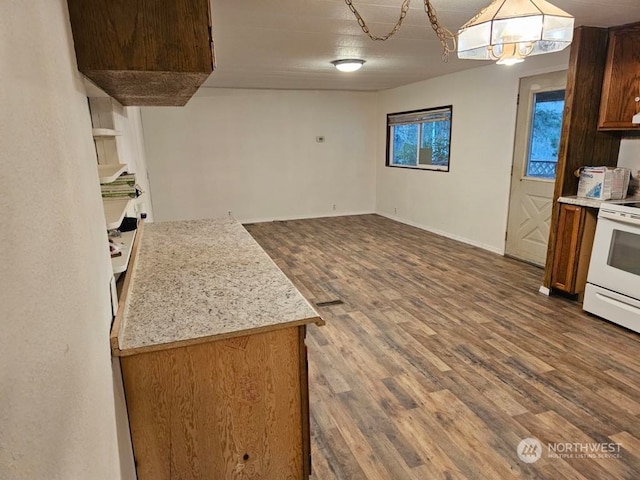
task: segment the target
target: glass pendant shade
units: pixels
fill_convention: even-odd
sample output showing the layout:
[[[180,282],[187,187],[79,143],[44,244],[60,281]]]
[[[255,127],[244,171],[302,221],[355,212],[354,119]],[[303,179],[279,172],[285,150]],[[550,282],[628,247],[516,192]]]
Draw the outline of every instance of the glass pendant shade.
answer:
[[[544,0],[496,0],[474,18],[461,27],[458,33],[458,57],[462,59],[495,60],[500,64],[511,64],[521,62],[527,56],[560,51],[570,45],[573,37],[574,20],[572,16]]]

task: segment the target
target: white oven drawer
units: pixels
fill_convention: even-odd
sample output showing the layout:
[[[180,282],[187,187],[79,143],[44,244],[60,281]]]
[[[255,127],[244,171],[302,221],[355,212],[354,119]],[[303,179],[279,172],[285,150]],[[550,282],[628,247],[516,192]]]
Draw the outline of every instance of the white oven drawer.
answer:
[[[586,286],[583,305],[584,310],[634,331],[640,333],[640,301],[608,290],[589,283]]]

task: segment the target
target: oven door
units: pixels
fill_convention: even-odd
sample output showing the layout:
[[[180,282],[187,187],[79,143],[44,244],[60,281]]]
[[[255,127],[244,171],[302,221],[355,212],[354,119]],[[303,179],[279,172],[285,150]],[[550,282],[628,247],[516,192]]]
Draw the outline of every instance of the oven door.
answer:
[[[588,283],[640,300],[640,216],[632,216],[622,217],[613,213],[601,210],[599,215],[587,279]]]

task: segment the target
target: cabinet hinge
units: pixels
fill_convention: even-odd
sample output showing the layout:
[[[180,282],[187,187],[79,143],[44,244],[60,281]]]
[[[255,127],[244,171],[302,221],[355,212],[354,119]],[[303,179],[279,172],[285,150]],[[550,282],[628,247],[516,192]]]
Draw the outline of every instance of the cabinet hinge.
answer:
[[[520,94],[517,94],[517,99],[516,103],[518,107],[519,106],[520,100]]]

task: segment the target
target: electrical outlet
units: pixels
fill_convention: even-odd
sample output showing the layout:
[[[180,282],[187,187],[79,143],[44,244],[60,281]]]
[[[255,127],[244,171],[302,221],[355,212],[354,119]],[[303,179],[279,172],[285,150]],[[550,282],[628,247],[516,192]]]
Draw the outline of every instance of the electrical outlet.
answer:
[[[230,209],[228,212],[228,216],[231,217],[232,217],[232,212]]]
[[[333,204],[333,209],[335,212],[336,208],[336,204]]]
[[[397,209],[398,208],[394,207],[394,214],[397,214]]]

